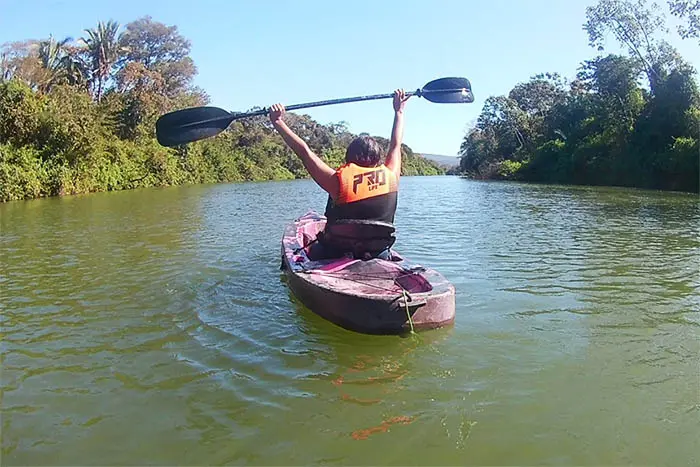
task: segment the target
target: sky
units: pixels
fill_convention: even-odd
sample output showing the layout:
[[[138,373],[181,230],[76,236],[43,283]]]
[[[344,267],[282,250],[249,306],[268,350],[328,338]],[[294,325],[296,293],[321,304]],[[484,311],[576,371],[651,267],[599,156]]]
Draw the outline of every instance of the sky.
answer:
[[[555,71],[571,79],[582,61],[596,56],[583,30],[586,6],[596,3],[592,0],[437,0],[425,1],[373,0],[332,1],[310,0],[122,0],[111,2],[75,0],[0,0],[0,43],[48,36],[77,38],[100,21],[115,20],[122,25],[146,15],[169,25],[175,25],[192,44],[191,55],[199,71],[194,83],[208,92],[212,105],[236,112],[280,102],[287,104],[391,92],[398,87],[413,91],[434,78],[459,75],[470,79],[476,101],[471,104],[436,104],[414,97],[407,102],[404,141],[416,152],[456,156],[467,129],[474,123],[487,97],[506,94],[516,83],[526,81],[534,74]],[[302,111],[322,123],[346,121],[351,131],[390,137],[393,114],[391,100],[377,100],[308,109]],[[700,64],[700,48],[696,41],[682,40],[674,33],[667,38],[690,63]],[[620,51],[611,37],[606,53]]]

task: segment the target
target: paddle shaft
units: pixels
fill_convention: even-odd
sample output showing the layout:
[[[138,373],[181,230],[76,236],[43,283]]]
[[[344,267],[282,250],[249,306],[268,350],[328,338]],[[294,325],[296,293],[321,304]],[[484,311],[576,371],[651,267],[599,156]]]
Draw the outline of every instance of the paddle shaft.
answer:
[[[294,110],[329,105],[361,101],[381,99],[389,98],[393,98],[394,93],[381,94],[326,100],[300,104],[296,104],[285,106],[285,110]],[[242,113],[237,113],[231,112],[229,116],[212,118],[181,125],[181,128],[185,128],[220,121],[228,121],[232,122],[239,119],[264,115],[268,115],[270,108],[264,108],[259,110]],[[406,93],[406,97],[419,94],[419,91]]]
[[[380,99],[393,98],[394,93],[387,93],[383,94],[379,94],[346,98],[341,98],[300,104],[296,104],[285,106],[285,109],[290,111],[307,108],[345,103]],[[269,108],[265,108],[260,110],[244,113],[234,113],[233,115],[234,119],[253,116],[266,115],[269,113]],[[406,97],[412,96],[417,94],[417,92],[407,92]]]
[[[301,109],[329,105],[362,101],[382,99],[393,98],[394,93],[379,94],[326,100],[300,104],[294,104],[284,107],[289,111]],[[257,116],[266,115],[269,113],[269,108],[264,108],[259,110],[242,113],[235,113],[231,112],[230,116],[213,118],[181,125],[181,128],[186,128],[192,126],[197,126],[208,123],[227,120],[231,122],[239,119]],[[426,90],[419,90],[405,93],[406,97],[417,95],[419,97],[424,94],[433,93],[444,93],[459,92],[463,89]]]

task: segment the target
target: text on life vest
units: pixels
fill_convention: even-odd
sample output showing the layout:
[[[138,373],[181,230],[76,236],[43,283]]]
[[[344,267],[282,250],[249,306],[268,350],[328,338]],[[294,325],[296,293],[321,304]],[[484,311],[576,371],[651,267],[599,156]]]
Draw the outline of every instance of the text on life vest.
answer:
[[[353,193],[357,194],[357,187],[365,181],[367,185],[368,191],[372,191],[379,187],[386,184],[386,175],[383,169],[376,170],[355,175],[353,181]]]

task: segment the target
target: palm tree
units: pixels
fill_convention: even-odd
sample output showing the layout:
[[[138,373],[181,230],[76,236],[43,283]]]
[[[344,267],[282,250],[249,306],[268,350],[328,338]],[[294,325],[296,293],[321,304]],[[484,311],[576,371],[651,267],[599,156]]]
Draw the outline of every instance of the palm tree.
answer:
[[[66,55],[62,58],[61,63],[62,78],[70,85],[84,86],[87,82],[88,68],[78,51],[75,51]]]
[[[86,46],[91,68],[93,86],[96,85],[95,93],[98,103],[101,98],[104,85],[109,80],[111,73],[113,67],[121,55],[122,50],[119,44],[119,24],[111,20],[107,22],[99,22],[96,28],[92,29],[86,29],[87,37],[81,39]]]
[[[37,45],[38,49],[37,53],[41,66],[41,72],[37,79],[38,89],[43,92],[48,92],[52,86],[56,84],[60,79],[62,58],[65,56],[65,49],[67,45],[72,39],[68,37],[58,41],[49,35],[49,39],[40,41]]]
[[[43,67],[49,70],[57,70],[60,64],[60,60],[64,54],[67,44],[71,42],[73,38],[67,37],[60,41],[55,40],[51,35],[48,40],[44,40],[39,43],[38,55]]]
[[[0,53],[0,83],[10,79],[12,75],[12,69],[10,64],[10,60],[8,58],[8,54],[2,50]]]
[[[43,72],[40,77],[38,85],[39,89],[44,92],[48,92],[54,85],[64,83],[72,85],[81,85],[85,84],[87,75],[87,67],[81,56],[81,50],[75,46],[71,46],[72,38],[66,38],[60,41],[55,40],[51,35],[48,40],[45,40],[38,43],[38,56]]]

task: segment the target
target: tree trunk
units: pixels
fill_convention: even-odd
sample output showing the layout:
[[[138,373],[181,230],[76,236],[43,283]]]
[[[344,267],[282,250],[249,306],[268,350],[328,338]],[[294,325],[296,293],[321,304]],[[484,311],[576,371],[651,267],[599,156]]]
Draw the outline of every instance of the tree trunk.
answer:
[[[97,98],[97,102],[100,103],[101,99],[101,98],[103,79],[101,75],[98,79]]]

